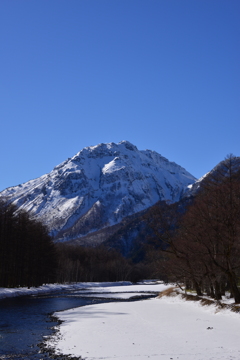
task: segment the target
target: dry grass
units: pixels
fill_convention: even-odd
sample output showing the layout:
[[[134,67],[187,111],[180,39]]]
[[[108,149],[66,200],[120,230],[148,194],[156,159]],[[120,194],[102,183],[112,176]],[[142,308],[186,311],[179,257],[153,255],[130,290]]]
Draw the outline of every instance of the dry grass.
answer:
[[[231,307],[231,309],[233,312],[240,313],[240,306],[236,304],[233,304]]]
[[[160,293],[159,292],[158,298],[160,298],[164,296],[175,296],[177,294],[176,289],[176,287],[171,287],[165,290]]]
[[[158,296],[158,298],[161,298],[165,296],[174,296],[179,295],[184,299],[187,301],[198,301],[203,306],[207,306],[214,305],[216,308],[216,312],[221,310],[222,309],[229,309],[234,312],[240,313],[240,305],[238,304],[230,304],[232,305],[222,303],[222,302],[214,300],[215,299],[207,299],[196,295],[180,293],[177,288],[178,287],[171,287],[161,292]]]
[[[210,299],[200,299],[200,303],[204,306],[212,305],[216,305],[216,304],[221,306],[221,303],[217,304],[219,303],[215,301]]]

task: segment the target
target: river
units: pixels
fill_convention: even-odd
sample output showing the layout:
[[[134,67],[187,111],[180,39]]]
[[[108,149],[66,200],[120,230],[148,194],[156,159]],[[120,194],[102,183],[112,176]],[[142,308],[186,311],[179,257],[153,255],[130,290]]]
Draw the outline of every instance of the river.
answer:
[[[50,355],[40,353],[39,343],[43,342],[43,337],[50,335],[53,331],[52,327],[57,325],[57,321],[50,316],[53,312],[65,310],[76,307],[87,305],[98,302],[99,303],[104,301],[92,298],[83,298],[79,296],[77,291],[68,291],[61,293],[56,293],[43,296],[26,296],[13,298],[9,298],[0,300],[0,359],[27,360],[33,360],[50,359]]]

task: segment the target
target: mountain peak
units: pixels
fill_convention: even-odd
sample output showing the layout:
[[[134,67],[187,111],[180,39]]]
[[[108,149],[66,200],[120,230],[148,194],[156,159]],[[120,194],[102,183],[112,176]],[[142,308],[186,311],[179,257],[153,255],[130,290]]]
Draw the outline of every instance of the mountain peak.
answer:
[[[137,147],[130,142],[125,140],[122,141],[117,144],[119,145],[123,145],[127,148],[126,149],[133,151],[138,151]]]
[[[39,219],[48,226],[50,233],[58,239],[72,239],[120,222],[125,217],[147,208],[160,200],[168,200],[173,202],[179,200],[184,188],[194,182],[195,178],[179,165],[169,161],[159,154],[151,150],[139,151],[136,146],[128,141],[124,140],[118,143],[101,143],[95,146],[86,147],[72,157],[57,166],[48,174],[19,186],[13,187],[5,190],[0,194],[21,208],[29,212],[33,218]]]
[[[107,150],[105,151],[110,150],[115,148],[119,148],[123,145],[126,149],[134,151],[138,151],[137,147],[130,142],[126,140],[123,140],[118,143],[111,142],[109,143],[100,143],[97,145],[85,147],[83,150],[80,151],[86,150],[92,152],[102,150],[102,151]]]

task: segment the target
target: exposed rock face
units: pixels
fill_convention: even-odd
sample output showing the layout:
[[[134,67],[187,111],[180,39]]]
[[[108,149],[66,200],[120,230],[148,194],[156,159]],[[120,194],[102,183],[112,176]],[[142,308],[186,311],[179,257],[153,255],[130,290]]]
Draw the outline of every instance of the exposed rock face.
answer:
[[[157,153],[149,150],[140,151],[133,145],[127,141],[123,141],[117,144],[113,143],[99,145],[85,148],[74,156],[54,168],[50,173],[20,185],[6,189],[0,195],[15,203],[19,208],[30,212],[33,218],[39,219],[49,228],[50,234],[54,236],[56,240],[68,240],[78,238],[87,234],[118,223],[125,217],[143,210],[151,206],[159,200],[168,200],[172,202],[178,201],[185,188],[196,180],[193,176],[180,166],[168,160]]]

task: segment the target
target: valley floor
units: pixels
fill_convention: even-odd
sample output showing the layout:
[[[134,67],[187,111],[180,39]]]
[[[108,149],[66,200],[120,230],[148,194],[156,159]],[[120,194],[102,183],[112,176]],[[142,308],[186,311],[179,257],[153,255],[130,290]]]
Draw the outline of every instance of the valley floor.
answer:
[[[155,298],[133,302],[116,302],[91,305],[53,314],[63,321],[54,336],[47,340],[47,345],[55,350],[57,354],[70,354],[74,356],[82,356],[83,359],[92,360],[108,359],[141,360],[149,359],[164,360],[240,360],[240,352],[239,332],[240,328],[240,314],[232,312],[228,309],[223,309],[219,311],[215,305],[203,306],[199,302],[183,300],[180,295],[169,297]],[[163,284],[153,285],[136,285],[92,288],[92,292],[98,292],[98,296],[107,297],[130,297],[137,292],[162,291],[170,287]]]

